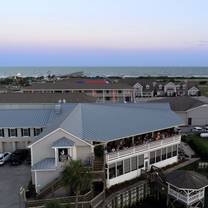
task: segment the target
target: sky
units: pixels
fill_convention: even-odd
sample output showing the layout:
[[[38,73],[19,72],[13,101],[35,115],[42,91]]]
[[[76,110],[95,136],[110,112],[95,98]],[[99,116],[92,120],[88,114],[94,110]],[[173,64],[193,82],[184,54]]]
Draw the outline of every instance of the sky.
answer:
[[[16,1],[12,0],[0,0],[0,66],[208,66],[208,0],[203,0],[103,0],[20,0]]]

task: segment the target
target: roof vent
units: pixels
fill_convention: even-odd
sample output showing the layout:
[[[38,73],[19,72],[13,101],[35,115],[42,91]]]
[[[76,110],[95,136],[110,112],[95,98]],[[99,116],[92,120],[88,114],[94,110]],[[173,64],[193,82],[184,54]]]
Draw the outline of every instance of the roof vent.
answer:
[[[61,104],[62,102],[61,98],[60,100],[59,98],[58,103]]]
[[[60,114],[61,112],[61,104],[59,103],[60,104],[56,104],[55,107],[55,112],[56,114]]]
[[[64,99],[63,98],[62,103],[66,103],[66,99]]]

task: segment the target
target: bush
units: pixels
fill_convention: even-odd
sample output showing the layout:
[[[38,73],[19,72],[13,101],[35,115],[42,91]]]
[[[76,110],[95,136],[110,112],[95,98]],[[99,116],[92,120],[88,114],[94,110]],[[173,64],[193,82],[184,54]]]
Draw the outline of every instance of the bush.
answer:
[[[98,158],[103,158],[104,154],[104,149],[103,145],[99,145],[95,147],[94,150],[95,156],[100,157]]]
[[[54,200],[52,201],[51,201],[47,203],[46,202],[45,208],[61,208],[63,207],[59,204],[60,203]]]
[[[192,136],[190,136],[187,140],[188,143],[191,147],[201,158],[202,159],[207,161],[208,159],[208,140],[204,138],[199,137],[201,136],[194,135]]]
[[[30,180],[28,186],[27,185],[26,197],[29,198],[35,198],[36,196],[36,194],[35,185],[32,184],[32,180]]]

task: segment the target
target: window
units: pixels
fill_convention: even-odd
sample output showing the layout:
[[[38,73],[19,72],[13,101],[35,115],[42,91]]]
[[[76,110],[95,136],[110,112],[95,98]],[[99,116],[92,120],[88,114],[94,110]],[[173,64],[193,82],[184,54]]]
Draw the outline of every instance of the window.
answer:
[[[160,149],[156,151],[156,162],[162,161],[161,160],[161,149]]]
[[[132,157],[131,160],[131,171],[133,171],[137,169],[137,157]]]
[[[101,90],[96,90],[96,94],[97,92],[99,94],[100,92],[100,94],[104,92]]]
[[[167,147],[167,158],[171,158],[172,156],[172,146],[168,146],[170,147]]]
[[[192,125],[192,118],[189,117],[188,120],[188,125]]]
[[[166,160],[166,148],[162,148],[162,160]]]
[[[173,145],[173,157],[177,155],[177,145]]]
[[[155,162],[155,151],[151,151],[153,152],[150,152],[150,164],[154,164]]]
[[[109,167],[109,179],[115,178],[116,177],[116,173],[115,162],[114,164],[110,164]]]
[[[68,149],[64,148],[60,148],[62,149],[58,149],[58,154],[59,162],[65,162],[68,158]]]
[[[139,163],[138,166],[139,168],[143,168],[144,166],[144,153],[143,155],[139,155],[138,158],[139,161],[137,162]]]
[[[21,134],[23,137],[27,137],[30,136],[30,129],[28,128],[23,128],[25,129],[21,129]]]
[[[126,159],[124,161],[124,173],[126,173],[130,172],[130,158]]]
[[[4,129],[0,129],[0,137],[4,137]]]
[[[161,91],[162,89],[162,85],[160,83],[159,88]]]
[[[38,136],[43,130],[42,128],[34,128],[34,136]]]
[[[17,129],[8,129],[8,136],[11,137],[17,137]]]
[[[117,162],[117,176],[123,175],[123,161],[119,161],[121,162]]]

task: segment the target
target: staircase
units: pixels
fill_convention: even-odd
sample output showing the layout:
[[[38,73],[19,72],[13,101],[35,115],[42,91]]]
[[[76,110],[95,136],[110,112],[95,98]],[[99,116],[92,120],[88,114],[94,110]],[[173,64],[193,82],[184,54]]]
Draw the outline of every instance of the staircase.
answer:
[[[104,171],[104,160],[99,158],[95,158],[95,160],[93,162],[93,171]]]
[[[104,160],[100,158],[95,158],[93,162],[93,170],[92,168],[93,181],[104,181],[105,179],[105,175],[104,164]]]

